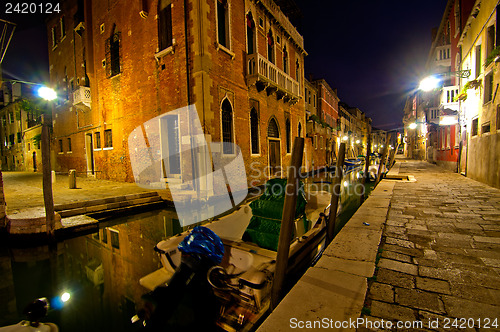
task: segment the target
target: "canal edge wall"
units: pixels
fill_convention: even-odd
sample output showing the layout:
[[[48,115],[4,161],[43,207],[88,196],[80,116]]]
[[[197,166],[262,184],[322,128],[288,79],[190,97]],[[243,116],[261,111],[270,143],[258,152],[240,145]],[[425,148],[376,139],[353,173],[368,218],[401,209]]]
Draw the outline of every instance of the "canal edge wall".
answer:
[[[357,319],[361,316],[368,287],[368,279],[374,275],[379,245],[389,209],[395,182],[388,180],[382,180],[325,250],[322,256],[314,266],[309,268],[293,288],[257,330],[261,332],[273,331],[291,331],[300,328],[307,328],[308,323],[320,322],[320,327],[335,328],[335,324],[344,324],[342,330],[356,330],[344,325]],[[396,162],[388,174],[395,175],[399,174],[400,162]]]

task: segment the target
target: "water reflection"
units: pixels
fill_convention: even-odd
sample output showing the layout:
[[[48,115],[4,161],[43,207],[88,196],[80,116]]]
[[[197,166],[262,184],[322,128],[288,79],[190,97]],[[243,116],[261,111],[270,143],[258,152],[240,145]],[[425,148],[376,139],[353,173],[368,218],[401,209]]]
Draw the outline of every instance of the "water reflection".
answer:
[[[57,300],[62,307],[58,310],[52,309],[49,313],[46,320],[57,324],[61,331],[123,331],[132,330],[130,319],[141,302],[140,297],[146,291],[137,283],[141,277],[161,267],[161,263],[152,248],[161,240],[183,231],[174,210],[162,210],[117,219],[102,224],[99,232],[58,243],[53,247],[44,246],[33,248],[2,248],[0,255],[0,277],[3,282],[0,288],[0,326],[14,324],[24,319],[22,312],[26,304],[39,297],[48,297],[53,308]],[[63,304],[58,298],[65,292],[70,293],[70,299]]]
[[[59,300],[60,309],[51,309],[45,321],[56,323],[62,331],[130,331],[134,329],[130,323],[130,319],[142,303],[141,297],[146,291],[138,282],[140,278],[160,268],[161,263],[153,248],[159,241],[184,231],[175,212],[171,210],[160,210],[129,216],[124,216],[101,222],[99,232],[58,243],[54,247],[44,246],[33,248],[0,248],[0,326],[14,324],[24,319],[22,312],[26,304],[39,297],[48,297],[53,308],[56,299],[66,292],[70,294],[70,299],[64,303]],[[360,172],[361,166],[344,174],[341,190],[339,228],[347,221],[358,207],[362,193]],[[314,186],[318,189],[332,191],[333,177],[331,173],[325,172],[306,179],[306,186]]]

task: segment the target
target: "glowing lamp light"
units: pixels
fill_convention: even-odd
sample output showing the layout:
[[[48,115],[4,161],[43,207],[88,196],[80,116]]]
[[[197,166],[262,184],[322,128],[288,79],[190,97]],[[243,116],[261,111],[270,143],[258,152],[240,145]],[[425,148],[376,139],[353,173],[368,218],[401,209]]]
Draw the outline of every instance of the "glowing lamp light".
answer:
[[[356,140],[356,142],[358,145],[361,141],[360,140]]]
[[[417,124],[416,123],[412,123],[408,126],[410,130],[411,129],[416,129],[417,128]]]
[[[346,181],[343,182],[344,187],[347,187],[348,186],[348,182]]]
[[[43,86],[38,89],[38,95],[42,98],[49,101],[53,100],[57,98],[57,94],[53,89]]]
[[[343,136],[342,139],[343,141],[347,141],[348,140],[348,136]]]
[[[61,297],[62,302],[67,302],[70,298],[71,297],[70,293],[66,292],[62,294]]]
[[[420,82],[419,89],[423,91],[430,91],[437,88],[439,85],[440,81],[437,77],[433,76],[430,76],[425,78]]]

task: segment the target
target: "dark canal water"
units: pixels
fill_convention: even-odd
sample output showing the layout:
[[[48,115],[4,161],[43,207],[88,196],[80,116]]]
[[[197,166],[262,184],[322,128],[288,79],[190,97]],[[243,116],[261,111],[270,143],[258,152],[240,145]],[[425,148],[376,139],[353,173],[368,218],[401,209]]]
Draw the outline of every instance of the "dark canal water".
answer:
[[[141,296],[147,291],[138,282],[140,278],[162,267],[157,255],[152,248],[160,241],[183,231],[174,210],[159,210],[129,216],[119,217],[101,225],[98,233],[84,235],[57,243],[54,247],[44,246],[29,248],[10,248],[0,243],[0,326],[14,324],[25,318],[22,313],[25,305],[39,297],[46,297],[50,300],[52,308],[44,321],[56,323],[61,331],[133,331],[138,330],[130,324],[130,319],[142,304]],[[360,181],[359,171],[353,171],[346,176],[342,185],[342,191],[340,224],[344,224],[359,207]],[[327,185],[332,179],[327,173],[307,179],[308,185]],[[63,304],[59,297],[66,292],[70,294],[70,300]],[[366,190],[371,190],[369,184]]]

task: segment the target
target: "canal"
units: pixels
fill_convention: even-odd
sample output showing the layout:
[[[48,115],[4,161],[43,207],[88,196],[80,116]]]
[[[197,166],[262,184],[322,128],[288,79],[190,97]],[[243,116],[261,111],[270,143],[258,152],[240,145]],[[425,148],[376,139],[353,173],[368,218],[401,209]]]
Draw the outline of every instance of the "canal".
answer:
[[[43,321],[52,322],[59,326],[60,331],[133,331],[137,329],[130,324],[130,319],[142,304],[141,296],[147,291],[138,282],[140,278],[160,268],[161,263],[153,248],[158,242],[183,231],[175,211],[166,209],[142,213],[130,216],[118,217],[100,224],[99,232],[80,236],[60,242],[53,246],[25,247],[8,247],[0,244],[0,322],[0,326],[14,324],[24,319],[23,310],[28,303],[39,297],[47,297],[51,304],[51,310]],[[346,174],[342,183],[341,212],[339,218],[341,227],[351,217],[359,206],[361,193],[371,190],[372,184],[361,186],[360,168]],[[331,190],[332,176],[326,172],[306,179],[307,186],[322,186],[327,190]],[[68,302],[61,302],[61,296],[64,292],[70,295]]]

